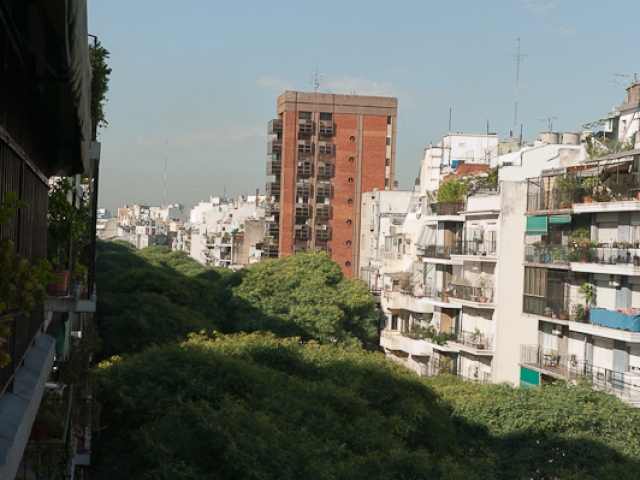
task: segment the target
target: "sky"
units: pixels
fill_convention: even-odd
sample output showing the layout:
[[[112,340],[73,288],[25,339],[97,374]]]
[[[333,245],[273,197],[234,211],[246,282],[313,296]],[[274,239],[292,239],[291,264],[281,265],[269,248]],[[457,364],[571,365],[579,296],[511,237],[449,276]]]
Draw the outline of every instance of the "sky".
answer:
[[[418,173],[424,149],[447,133],[451,110],[451,132],[486,133],[487,126],[501,138],[508,137],[515,120],[517,38],[522,52],[517,124],[523,124],[523,139],[531,141],[548,128],[547,118],[552,117],[554,131],[579,131],[584,123],[604,116],[624,100],[624,89],[640,69],[637,35],[638,0],[562,0],[535,2],[525,0],[369,1],[325,1],[111,0],[88,0],[89,33],[96,36],[110,53],[109,64],[113,70],[105,109],[108,126],[101,131],[102,152],[99,205],[113,210],[127,203],[163,204],[165,148],[167,153],[167,202],[191,205],[212,195],[236,196],[265,190],[267,122],[276,116],[276,99],[285,90],[312,91],[316,65],[321,79],[318,92],[398,97],[398,114],[396,170],[400,189],[410,189]]]

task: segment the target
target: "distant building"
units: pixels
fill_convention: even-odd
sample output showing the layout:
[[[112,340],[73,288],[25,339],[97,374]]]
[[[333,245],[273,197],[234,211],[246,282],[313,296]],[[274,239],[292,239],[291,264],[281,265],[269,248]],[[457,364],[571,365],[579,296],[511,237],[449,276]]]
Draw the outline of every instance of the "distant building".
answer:
[[[360,214],[362,191],[393,190],[395,177],[395,157],[397,98],[294,92],[287,91],[278,98],[277,118],[269,122],[268,134],[273,136],[267,147],[267,174],[273,178],[267,184],[267,216],[269,220],[264,251],[268,258],[283,257],[310,250],[330,252],[332,258],[338,262],[346,277],[358,277],[360,244]]]

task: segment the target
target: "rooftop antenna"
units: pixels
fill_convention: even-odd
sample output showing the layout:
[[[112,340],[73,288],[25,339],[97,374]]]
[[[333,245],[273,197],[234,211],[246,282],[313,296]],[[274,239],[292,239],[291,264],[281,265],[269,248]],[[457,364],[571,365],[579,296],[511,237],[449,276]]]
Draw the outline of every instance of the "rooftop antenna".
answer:
[[[166,138],[165,141],[165,148],[164,169],[164,185],[163,202],[163,206],[167,206],[166,199],[166,193],[167,173],[167,156],[168,142],[168,138]]]
[[[628,83],[629,75],[625,74],[613,73],[615,74],[612,74],[614,78],[613,80],[608,80],[608,82],[616,84],[617,89],[619,90],[622,95],[623,91],[624,93],[625,87]]]
[[[540,119],[540,121],[547,122],[548,126],[548,131],[551,132],[553,131],[553,120],[557,119],[557,118],[552,116],[546,118]]]
[[[320,85],[323,75],[319,75],[318,68],[318,63],[316,62],[315,74],[309,78],[311,78],[310,84],[314,85],[314,93],[317,93],[317,91]]]
[[[513,132],[515,132],[517,125],[518,110],[519,90],[520,68],[521,63],[524,57],[529,56],[521,53],[521,47],[520,42],[521,40],[518,36],[517,41],[517,53],[514,55],[510,55],[513,57],[516,64],[516,84],[515,93],[516,91],[515,99],[515,103],[514,124]]]

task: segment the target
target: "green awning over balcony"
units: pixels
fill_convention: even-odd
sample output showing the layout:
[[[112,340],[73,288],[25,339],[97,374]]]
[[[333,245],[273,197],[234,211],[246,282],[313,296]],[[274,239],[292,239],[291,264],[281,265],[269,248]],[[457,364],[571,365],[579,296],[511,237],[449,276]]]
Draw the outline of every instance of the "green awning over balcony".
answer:
[[[548,220],[549,224],[570,224],[571,220],[571,215],[567,214],[568,215],[553,215],[548,217]]]
[[[520,386],[524,388],[528,388],[540,385],[540,375],[539,373],[521,366]]]
[[[527,235],[546,235],[547,231],[547,216],[534,216],[532,217],[527,217],[526,232]]]

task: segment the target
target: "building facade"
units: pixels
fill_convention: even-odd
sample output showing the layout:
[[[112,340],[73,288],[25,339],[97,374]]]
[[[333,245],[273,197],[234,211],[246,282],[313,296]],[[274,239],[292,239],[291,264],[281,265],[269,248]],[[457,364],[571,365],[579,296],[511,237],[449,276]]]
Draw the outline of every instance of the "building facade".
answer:
[[[397,98],[294,92],[286,92],[278,98],[277,117],[269,122],[268,134],[272,136],[268,143],[267,175],[272,178],[267,184],[268,205],[267,210],[268,223],[264,254],[268,258],[285,257],[299,252],[314,251],[328,251],[340,265],[345,275],[350,278],[358,275],[360,246],[360,211],[362,192],[393,189],[395,177],[395,148],[397,105]]]

